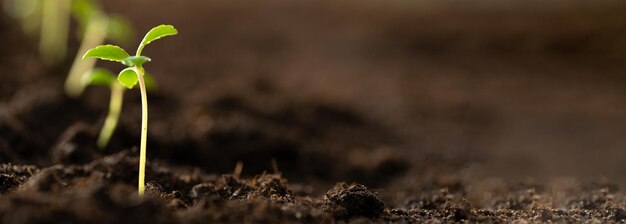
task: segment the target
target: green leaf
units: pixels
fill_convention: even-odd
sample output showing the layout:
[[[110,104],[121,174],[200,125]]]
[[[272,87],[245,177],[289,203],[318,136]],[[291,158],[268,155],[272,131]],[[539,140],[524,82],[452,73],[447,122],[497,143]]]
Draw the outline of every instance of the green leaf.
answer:
[[[90,70],[83,74],[81,78],[82,83],[85,85],[99,85],[109,87],[111,86],[114,80],[115,75],[111,72],[105,69],[97,68]]]
[[[87,51],[83,57],[83,60],[89,58],[100,58],[98,59],[113,61],[118,62],[122,62],[124,59],[129,57],[129,54],[123,49],[117,46],[113,45],[101,45]]]
[[[139,46],[137,51],[137,55],[141,55],[141,53],[144,47],[150,43],[158,39],[168,36],[170,36],[178,34],[178,31],[171,25],[160,25],[158,26],[153,28],[147,33]]]
[[[122,60],[122,62],[123,64],[129,67],[137,66],[141,66],[142,65],[146,62],[150,62],[151,60],[151,59],[145,56],[130,56]]]
[[[120,72],[117,78],[120,84],[125,87],[129,89],[131,89],[136,85],[138,81],[138,77],[136,72],[131,68],[126,68]]]

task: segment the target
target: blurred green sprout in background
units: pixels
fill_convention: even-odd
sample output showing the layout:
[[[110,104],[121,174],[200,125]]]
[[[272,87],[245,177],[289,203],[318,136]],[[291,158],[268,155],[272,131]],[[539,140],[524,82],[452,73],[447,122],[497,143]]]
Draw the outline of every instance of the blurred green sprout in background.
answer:
[[[67,53],[69,38],[69,29],[72,16],[77,20],[79,39],[82,39],[81,50],[84,50],[78,53],[78,61],[80,61],[80,56],[88,49],[103,43],[105,38],[110,38],[114,41],[119,42],[127,41],[134,37],[132,28],[128,22],[120,16],[114,15],[107,15],[95,0],[3,0],[3,6],[7,14],[16,19],[24,32],[33,38],[39,38],[39,51],[43,61],[48,65],[52,66],[57,65],[65,60]],[[80,79],[79,75],[73,75],[70,82],[73,87],[69,87],[68,95],[75,97],[80,95],[81,91],[76,88]],[[77,73],[82,71],[83,73],[89,70],[88,64],[72,70]]]
[[[90,73],[96,63],[95,59],[82,60],[82,56],[87,52],[87,50],[104,43],[105,39],[109,39],[115,42],[120,43],[128,42],[134,36],[132,27],[126,20],[119,16],[111,15],[107,15],[95,1],[91,0],[73,0],[73,4],[72,11],[76,18],[79,25],[78,30],[78,34],[82,36],[82,41],[66,80],[65,83],[65,91],[67,95],[74,98],[80,96],[87,86],[81,83],[82,76],[86,73]]]

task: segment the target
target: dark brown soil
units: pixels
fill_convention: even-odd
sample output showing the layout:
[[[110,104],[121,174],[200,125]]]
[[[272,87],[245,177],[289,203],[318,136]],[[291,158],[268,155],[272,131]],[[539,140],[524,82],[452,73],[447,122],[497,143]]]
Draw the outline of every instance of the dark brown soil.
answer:
[[[626,3],[609,1],[591,6],[584,2],[539,4],[513,1],[503,4],[459,6],[435,1],[383,3],[350,1],[240,1],[159,1],[103,1],[107,10],[130,17],[140,33],[159,23],[173,23],[181,34],[148,47],[144,52],[154,60],[145,67],[160,82],[157,90],[149,94],[150,117],[146,198],[136,196],[140,115],[139,93],[128,90],[120,124],[108,148],[99,151],[94,144],[108,106],[108,90],[92,86],[80,99],[70,99],[62,93],[62,85],[71,60],[55,67],[45,67],[38,57],[36,40],[21,33],[15,22],[4,16],[0,17],[0,223],[379,223],[466,222],[509,223],[514,222],[605,223],[626,221],[626,197],[620,189],[625,183],[626,92],[623,87],[626,80]],[[104,68],[121,69],[116,64],[100,63]],[[72,39],[70,52],[75,52],[79,43]],[[237,163],[244,165],[241,173],[233,173]]]

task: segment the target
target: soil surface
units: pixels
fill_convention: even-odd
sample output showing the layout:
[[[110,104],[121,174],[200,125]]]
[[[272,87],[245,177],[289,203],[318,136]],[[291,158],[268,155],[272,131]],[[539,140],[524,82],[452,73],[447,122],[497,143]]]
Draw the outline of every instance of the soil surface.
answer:
[[[138,35],[158,23],[174,24],[181,34],[148,46],[144,52],[154,60],[145,66],[158,82],[157,89],[149,94],[150,115],[146,198],[136,196],[141,107],[138,91],[126,91],[121,121],[107,149],[96,149],[95,141],[108,107],[108,89],[90,87],[80,99],[70,99],[62,91],[62,85],[72,57],[60,65],[46,67],[38,57],[36,39],[23,34],[15,22],[3,14],[0,19],[0,223],[367,223],[478,222],[497,223],[558,222],[620,223],[626,221],[626,197],[620,187],[626,185],[626,92],[623,86],[626,80],[626,4],[615,0],[599,3],[548,1],[488,1],[485,5],[459,4],[454,1],[381,1],[213,1],[195,0],[166,2],[103,0],[106,11],[127,16],[136,26]],[[100,66],[119,71],[119,65],[103,62]],[[69,52],[77,51],[78,41],[72,37]],[[136,43],[124,43],[124,47],[131,50]]]

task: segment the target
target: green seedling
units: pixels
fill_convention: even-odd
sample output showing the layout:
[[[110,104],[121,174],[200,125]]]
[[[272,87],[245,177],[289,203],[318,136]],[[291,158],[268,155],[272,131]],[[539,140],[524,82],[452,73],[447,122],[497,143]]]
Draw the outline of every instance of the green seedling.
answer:
[[[113,15],[107,15],[96,2],[89,0],[73,0],[72,11],[79,24],[78,33],[82,35],[82,41],[69,73],[65,82],[65,91],[67,95],[74,98],[80,96],[87,85],[81,84],[82,76],[91,71],[94,67],[96,60],[94,59],[82,60],[82,56],[87,50],[102,44],[106,38],[111,39],[117,42],[123,42],[127,41],[133,32],[132,28],[126,20],[121,17]]]
[[[140,88],[142,107],[142,120],[141,129],[140,152],[138,188],[138,194],[143,197],[145,185],[146,141],[147,143],[148,119],[148,106],[146,88],[146,84],[144,80],[145,71],[143,67],[144,63],[151,61],[148,57],[141,55],[145,46],[158,39],[168,36],[176,35],[178,32],[172,25],[160,25],[153,28],[147,33],[138,47],[134,56],[130,56],[125,50],[118,46],[112,45],[104,45],[98,46],[87,51],[82,59],[93,58],[110,61],[119,62],[127,67],[118,74],[117,79],[122,86],[131,89],[138,83]]]
[[[39,52],[44,62],[48,65],[55,65],[64,60],[66,55],[68,40],[68,34],[70,23],[70,15],[74,15],[78,23],[79,39],[83,38],[79,54],[74,62],[80,61],[80,56],[88,49],[103,43],[106,36],[116,40],[126,41],[132,33],[132,29],[127,21],[120,16],[112,15],[107,15],[98,4],[96,0],[4,0],[3,5],[5,10],[9,15],[17,20],[26,34],[33,37],[39,36]],[[68,93],[71,96],[75,96],[80,95],[80,90],[75,86],[79,86],[80,76],[85,72],[93,68],[94,62],[89,62],[79,66],[73,66],[72,72],[80,75],[72,75],[71,83],[73,88],[69,88]]]
[[[96,68],[87,72],[82,76],[81,83],[84,86],[94,85],[95,86],[103,86],[109,88],[111,92],[111,95],[109,105],[109,110],[97,140],[97,146],[102,149],[107,146],[117,126],[122,109],[124,93],[125,89],[120,83],[115,81],[115,75],[108,70],[100,68]],[[145,73],[144,78],[148,90],[153,90],[155,85],[152,77]]]
[[[66,55],[68,40],[68,33],[70,25],[70,15],[74,15],[78,23],[79,39],[83,38],[79,54],[74,62],[80,61],[80,56],[88,49],[103,43],[104,37],[109,37],[113,39],[122,40],[129,39],[132,33],[132,29],[127,21],[120,16],[110,15],[106,14],[97,3],[97,0],[3,0],[4,11],[9,15],[17,20],[25,33],[33,37],[39,36],[39,52],[44,62],[48,65],[55,65],[64,60]],[[78,66],[73,66],[72,72],[80,75],[72,75],[70,88],[66,87],[70,96],[76,96],[80,95],[80,90],[75,86],[79,86],[80,76],[85,72],[93,68],[94,62],[88,62],[84,65]]]

